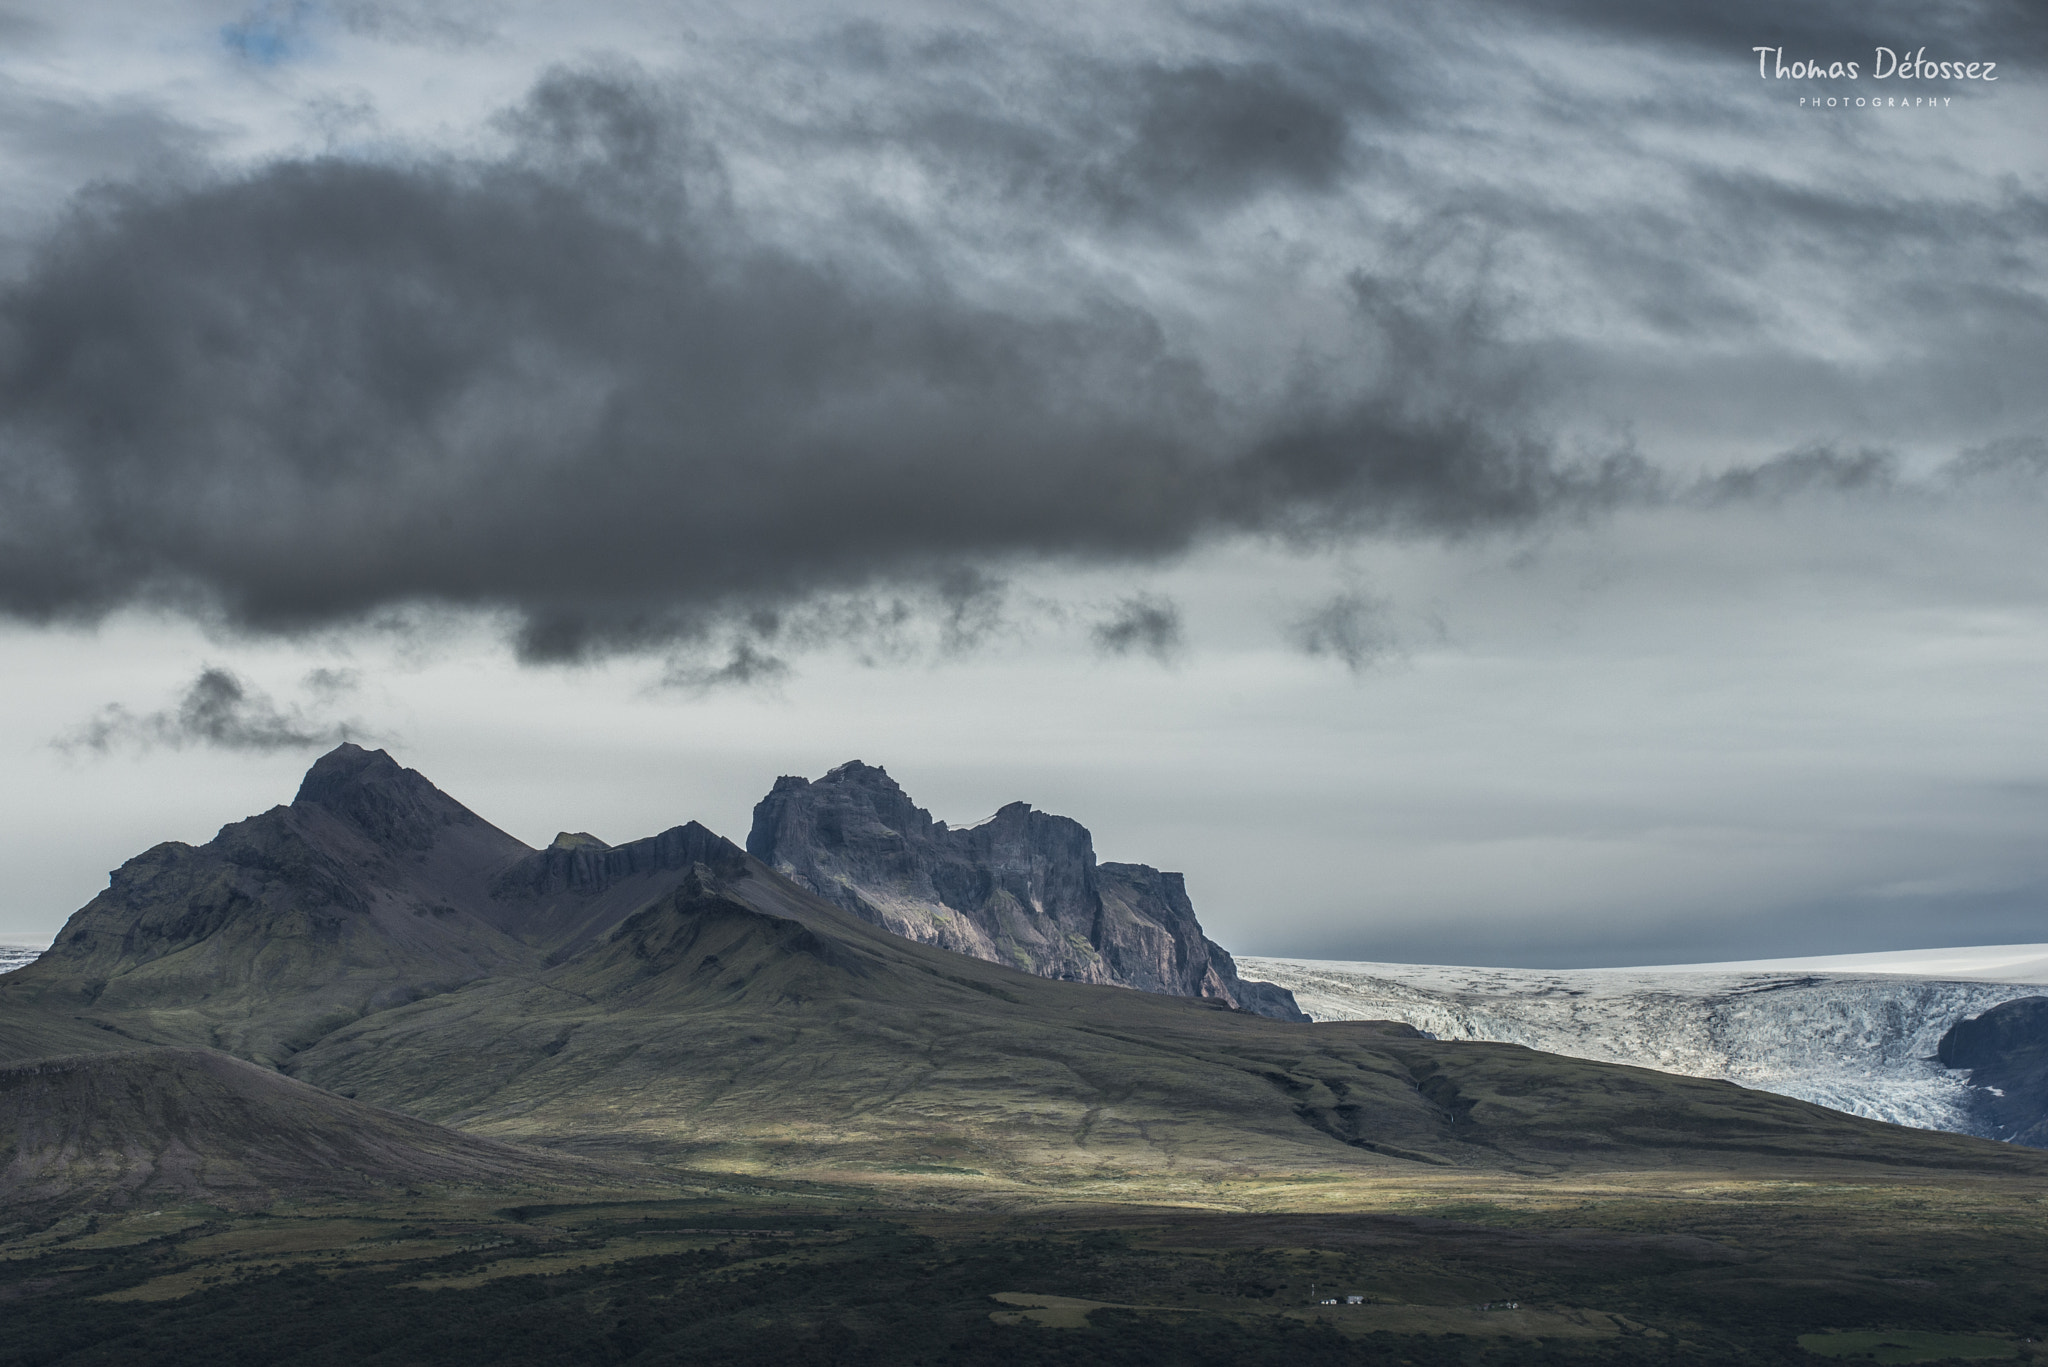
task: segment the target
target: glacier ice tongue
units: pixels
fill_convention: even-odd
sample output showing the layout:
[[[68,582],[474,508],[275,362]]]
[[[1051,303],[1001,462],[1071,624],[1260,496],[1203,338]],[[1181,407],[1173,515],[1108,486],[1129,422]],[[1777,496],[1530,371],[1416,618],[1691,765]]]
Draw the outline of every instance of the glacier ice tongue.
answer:
[[[1243,969],[1293,990],[1299,1006],[1315,1020],[1382,1019],[1401,1021],[1445,1039],[1507,1042],[1557,1054],[1727,1080],[1874,1119],[1928,1129],[1975,1133],[1966,1073],[1944,1068],[1934,1057],[1940,1038],[1956,1021],[2042,989],[2023,983],[1806,967],[1816,961],[1610,969],[1538,970],[1239,957]]]

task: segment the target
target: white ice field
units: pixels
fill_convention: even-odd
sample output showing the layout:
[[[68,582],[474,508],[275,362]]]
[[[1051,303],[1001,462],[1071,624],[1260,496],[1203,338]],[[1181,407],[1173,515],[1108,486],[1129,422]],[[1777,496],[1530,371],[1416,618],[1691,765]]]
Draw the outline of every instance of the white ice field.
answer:
[[[1380,1019],[1403,1021],[1443,1039],[1500,1041],[1569,1056],[1723,1079],[1899,1124],[1972,1133],[1965,1078],[1934,1060],[1937,1042],[1954,1022],[2011,999],[2048,994],[2048,943],[1707,964],[1576,970],[1535,970],[1240,957],[1240,972],[1287,986],[1315,1020]]]

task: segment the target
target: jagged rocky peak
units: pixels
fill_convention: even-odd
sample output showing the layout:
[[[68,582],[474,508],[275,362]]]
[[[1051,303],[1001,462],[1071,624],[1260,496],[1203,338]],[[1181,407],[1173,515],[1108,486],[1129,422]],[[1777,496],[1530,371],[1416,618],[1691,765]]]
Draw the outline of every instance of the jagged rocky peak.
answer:
[[[829,771],[815,783],[801,776],[787,775],[778,777],[762,805],[811,808],[858,809],[888,819],[893,825],[928,830],[934,823],[928,811],[918,808],[884,768],[853,760]],[[756,826],[761,821],[757,805]]]
[[[1180,878],[1142,865],[1098,865],[1089,830],[1074,820],[1013,801],[982,822],[956,829],[932,818],[881,768],[853,760],[815,781],[785,775],[756,807],[747,852],[801,885],[872,923],[912,939],[1056,978],[1126,986],[1166,994],[1212,998],[1282,1019],[1304,1019],[1284,989],[1240,981],[1229,955],[1204,937]]]
[[[432,846],[440,828],[451,826],[482,826],[484,822],[413,769],[403,768],[384,750],[367,750],[346,741],[317,760],[305,776],[292,805],[296,808],[319,807],[338,817],[381,844],[420,849]]]

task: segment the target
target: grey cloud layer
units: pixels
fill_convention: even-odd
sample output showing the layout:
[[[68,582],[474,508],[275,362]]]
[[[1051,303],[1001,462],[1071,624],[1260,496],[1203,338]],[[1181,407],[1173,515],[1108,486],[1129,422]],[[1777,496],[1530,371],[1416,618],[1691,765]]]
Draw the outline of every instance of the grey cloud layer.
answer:
[[[1548,451],[1468,415],[1439,416],[1375,392],[1339,394],[1233,443],[1215,438],[1224,401],[1146,312],[1110,298],[1060,299],[1037,315],[978,304],[945,280],[891,277],[849,252],[810,259],[756,245],[721,203],[717,161],[650,92],[599,76],[561,76],[542,87],[514,119],[522,154],[501,164],[293,162],[185,192],[108,191],[87,204],[0,306],[0,394],[7,454],[0,602],[23,617],[90,615],[139,598],[187,603],[255,629],[305,629],[416,600],[514,611],[527,654],[545,659],[688,636],[719,615],[885,580],[930,580],[1006,556],[1141,558],[1174,553],[1214,529],[1408,524],[1451,527],[1525,517],[1602,479],[1560,466]]]
[[[1707,378],[1681,401],[1719,412],[1752,400],[1770,411],[1768,449],[1793,454],[1712,485],[1709,500],[1897,479],[1881,434],[1856,431],[1841,415],[1882,407],[1932,351],[1977,382],[1953,402],[1923,379],[1919,420],[1969,446],[2039,435],[2019,360],[2048,339],[2031,226],[2045,218],[2039,185],[1964,176],[1944,190],[1740,162],[1783,134],[1739,101],[1704,133],[1635,100],[1578,95],[1570,42],[1525,52],[1537,22],[1598,36],[1651,66],[1691,71],[1737,37],[1855,44],[1897,28],[2024,53],[2040,36],[2032,13],[1995,4],[1751,11],[1552,0],[1537,11],[1453,4],[1407,20],[1308,9],[1161,20],[1156,50],[1110,60],[1060,40],[867,21],[750,48],[744,75],[681,84],[624,71],[553,74],[496,124],[513,145],[500,157],[285,160],[176,187],[98,189],[0,297],[0,611],[33,620],[92,617],[133,602],[170,604],[259,632],[324,628],[417,603],[505,613],[529,659],[692,642],[730,657],[672,671],[683,689],[773,678],[804,633],[889,631],[907,602],[937,603],[946,631],[986,630],[954,589],[1041,559],[1147,564],[1233,531],[1317,539],[1371,532],[1460,536],[1665,495],[1678,485],[1625,439],[1573,444],[1555,435],[1559,413],[1586,398],[1626,425],[1632,398],[1669,408],[1696,358]],[[1844,360],[1840,349],[1898,288],[1915,307],[1911,337]],[[1301,643],[1356,665],[1370,654],[1356,610],[1304,623]],[[1103,649],[1168,651],[1179,625],[1139,610],[1104,626]],[[1845,169],[1882,151],[1880,134],[1827,133]],[[1542,174],[1593,149],[1599,175]],[[357,30],[412,34],[386,6]],[[1755,400],[1754,374],[1807,377]],[[1655,119],[1670,138],[1653,146],[1630,131]]]

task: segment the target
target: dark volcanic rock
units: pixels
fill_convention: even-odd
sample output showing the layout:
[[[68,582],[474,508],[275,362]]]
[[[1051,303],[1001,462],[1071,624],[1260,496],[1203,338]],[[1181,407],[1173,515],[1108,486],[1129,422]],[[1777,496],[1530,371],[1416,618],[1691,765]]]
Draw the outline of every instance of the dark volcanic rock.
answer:
[[[389,850],[431,851],[447,828],[461,828],[480,834],[488,832],[498,837],[496,843],[505,853],[525,846],[494,828],[443,793],[418,772],[400,767],[384,750],[368,751],[347,742],[320,758],[306,774],[292,805],[296,808],[318,806],[351,826],[359,834]]]
[[[312,765],[292,803],[227,826],[201,847],[168,841],[125,863],[37,961],[0,978],[0,1062],[145,1045],[201,1046],[292,1071],[299,1053],[349,1023],[487,979],[520,978],[566,962],[691,880],[771,876],[737,846],[694,822],[615,847],[585,833],[565,833],[538,852],[490,824],[385,753],[343,744]],[[895,847],[897,890],[909,914],[866,918],[978,956],[1064,977],[1223,1000],[1293,1019],[1291,1004],[1238,981],[1229,958],[1204,940],[1177,877],[1134,866],[1096,867],[1087,830],[1017,803],[974,831],[954,833],[933,860],[934,826],[876,769],[871,794],[894,804],[791,807],[792,816],[815,817],[819,837],[874,856],[892,821],[912,834]]]
[[[693,821],[640,840],[613,847],[585,833],[562,833],[545,849],[525,856],[499,876],[491,886],[499,924],[526,943],[549,949],[558,957],[583,946],[650,901],[681,884],[698,866],[710,869],[716,876],[737,877],[748,863],[745,852],[731,842]]]
[[[2007,1002],[1953,1025],[1939,1043],[1937,1057],[1945,1067],[1970,1071],[1974,1118],[1980,1122],[1979,1133],[2035,1148],[2048,1148],[2048,997],[2036,996]]]
[[[1203,935],[1180,875],[1134,864],[1097,864],[1090,834],[1080,823],[1014,802],[976,826],[954,829],[916,806],[884,770],[855,761],[836,768],[816,783],[786,775],[757,806],[746,851],[786,876],[854,914],[897,934],[1051,978],[1126,986],[1171,995],[1210,998],[1278,1019],[1305,1021],[1286,989],[1240,980],[1230,956]]]

